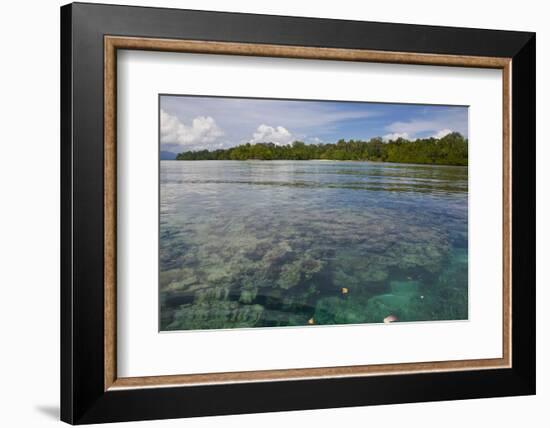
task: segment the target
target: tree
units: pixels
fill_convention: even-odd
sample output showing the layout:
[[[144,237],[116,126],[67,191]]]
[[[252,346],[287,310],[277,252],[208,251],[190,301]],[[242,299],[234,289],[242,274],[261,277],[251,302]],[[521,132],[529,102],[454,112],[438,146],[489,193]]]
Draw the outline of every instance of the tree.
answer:
[[[205,150],[184,152],[177,155],[177,160],[245,160],[249,159],[268,160],[301,160],[318,159],[341,160],[382,161],[389,162],[451,165],[468,165],[468,141],[460,133],[454,132],[439,139],[432,138],[418,139],[412,141],[401,138],[385,143],[379,136],[368,141],[354,140],[346,141],[342,139],[333,144],[306,144],[301,141],[295,141],[291,144],[280,146],[269,142],[252,144],[248,143],[227,149],[219,149],[212,151]]]

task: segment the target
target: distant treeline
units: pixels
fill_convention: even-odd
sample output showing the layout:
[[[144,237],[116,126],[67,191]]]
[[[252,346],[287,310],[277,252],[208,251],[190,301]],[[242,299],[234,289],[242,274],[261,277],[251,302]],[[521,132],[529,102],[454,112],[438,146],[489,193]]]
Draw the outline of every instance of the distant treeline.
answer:
[[[341,140],[333,144],[306,144],[300,141],[296,141],[292,144],[280,146],[269,142],[253,144],[248,143],[226,149],[194,151],[179,153],[176,159],[181,160],[311,160],[315,159],[338,160],[376,161],[387,162],[450,165],[468,165],[468,141],[459,133],[454,132],[439,139],[433,138],[417,139],[413,141],[400,138],[386,142],[380,138],[373,138],[368,141],[352,140]]]

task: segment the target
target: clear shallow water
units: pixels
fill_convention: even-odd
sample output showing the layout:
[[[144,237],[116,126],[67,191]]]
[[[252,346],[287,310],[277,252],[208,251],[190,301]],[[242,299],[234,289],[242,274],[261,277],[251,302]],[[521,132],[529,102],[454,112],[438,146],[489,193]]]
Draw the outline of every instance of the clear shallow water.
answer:
[[[401,321],[455,320],[468,318],[467,167],[456,167],[355,162],[309,161],[160,161],[160,330],[208,329],[364,323],[379,323],[392,314]]]

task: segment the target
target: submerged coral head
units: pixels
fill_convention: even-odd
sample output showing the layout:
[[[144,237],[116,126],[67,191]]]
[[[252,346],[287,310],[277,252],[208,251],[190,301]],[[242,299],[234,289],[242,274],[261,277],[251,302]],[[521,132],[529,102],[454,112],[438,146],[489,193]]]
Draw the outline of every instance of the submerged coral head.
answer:
[[[383,322],[387,324],[391,323],[396,322],[398,321],[398,317],[392,314],[384,318]]]

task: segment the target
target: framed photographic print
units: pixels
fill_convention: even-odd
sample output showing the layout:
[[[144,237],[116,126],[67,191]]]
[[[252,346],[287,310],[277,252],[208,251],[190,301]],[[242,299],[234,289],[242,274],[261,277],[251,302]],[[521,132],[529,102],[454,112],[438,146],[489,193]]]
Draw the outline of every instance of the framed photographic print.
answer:
[[[535,37],[533,33],[75,3],[61,8],[62,247],[61,356],[62,420],[75,424],[535,394]]]

